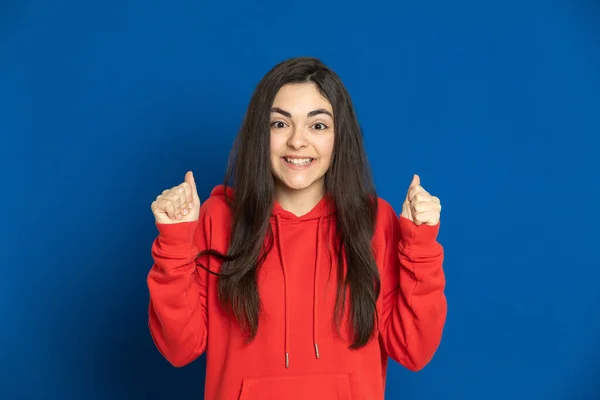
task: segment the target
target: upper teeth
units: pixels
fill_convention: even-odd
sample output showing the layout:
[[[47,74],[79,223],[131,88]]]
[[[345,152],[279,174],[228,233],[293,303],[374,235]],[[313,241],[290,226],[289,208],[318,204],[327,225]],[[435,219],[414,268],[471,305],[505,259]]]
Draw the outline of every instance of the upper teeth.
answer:
[[[293,158],[285,158],[285,159],[287,162],[292,163],[296,165],[302,165],[310,163],[312,159],[310,158],[299,159]]]

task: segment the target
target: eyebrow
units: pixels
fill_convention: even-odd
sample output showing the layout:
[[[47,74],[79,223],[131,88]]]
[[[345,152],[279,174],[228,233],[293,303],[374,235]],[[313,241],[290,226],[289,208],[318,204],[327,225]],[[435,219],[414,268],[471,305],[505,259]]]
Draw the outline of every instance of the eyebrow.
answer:
[[[324,114],[329,115],[332,119],[333,115],[327,110],[322,108],[320,109],[314,110],[307,113],[307,117],[312,117],[320,114]],[[277,107],[273,107],[270,112],[275,112],[283,115],[287,117],[287,118],[291,118],[292,117],[290,113],[282,109]]]

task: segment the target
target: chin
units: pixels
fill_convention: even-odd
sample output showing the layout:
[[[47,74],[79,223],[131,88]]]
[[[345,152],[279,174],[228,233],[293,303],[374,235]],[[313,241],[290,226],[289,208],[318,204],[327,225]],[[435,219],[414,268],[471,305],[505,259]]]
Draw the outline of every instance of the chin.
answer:
[[[283,186],[291,190],[300,191],[307,189],[313,186],[315,182],[305,183],[282,181]]]
[[[302,191],[317,187],[323,185],[323,179],[316,179],[304,180],[300,181],[293,179],[286,179],[279,176],[278,180],[281,186],[289,190],[298,191]]]

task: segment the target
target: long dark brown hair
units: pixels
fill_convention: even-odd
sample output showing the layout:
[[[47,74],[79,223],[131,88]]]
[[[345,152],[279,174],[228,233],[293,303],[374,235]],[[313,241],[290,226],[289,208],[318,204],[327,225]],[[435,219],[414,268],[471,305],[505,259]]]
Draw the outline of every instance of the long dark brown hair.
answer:
[[[376,302],[380,292],[380,280],[371,245],[377,210],[377,197],[363,142],[363,135],[355,114],[350,96],[337,74],[315,57],[296,57],[280,63],[270,70],[258,84],[252,97],[240,130],[235,140],[224,181],[225,186],[232,186],[234,198],[226,198],[232,210],[232,229],[228,253],[224,255],[212,250],[204,251],[198,255],[210,254],[224,260],[219,274],[218,292],[220,301],[236,318],[250,340],[254,338],[258,329],[260,302],[256,273],[273,245],[270,221],[275,198],[273,177],[270,158],[270,111],[275,97],[283,85],[294,83],[314,83],[333,107],[334,121],[334,148],[330,167],[325,176],[325,191],[332,199],[336,209],[336,238],[335,245],[338,269],[337,297],[334,315],[337,327],[343,317],[347,289],[350,294],[350,311],[353,340],[351,348],[363,347],[371,338],[377,323]],[[346,260],[344,269],[343,252]]]

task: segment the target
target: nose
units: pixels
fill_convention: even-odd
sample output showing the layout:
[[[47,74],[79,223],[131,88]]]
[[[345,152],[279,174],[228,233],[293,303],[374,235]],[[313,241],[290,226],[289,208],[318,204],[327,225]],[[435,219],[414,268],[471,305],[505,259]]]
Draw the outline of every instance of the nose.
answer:
[[[300,149],[308,145],[308,139],[305,130],[301,128],[296,127],[292,128],[290,137],[289,137],[287,142],[288,146],[294,149]]]

